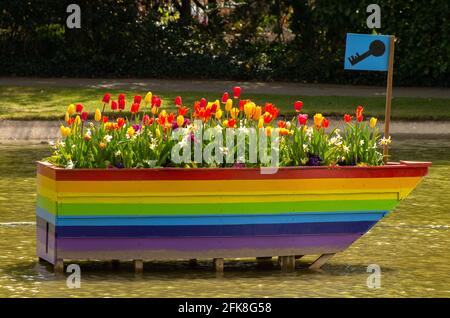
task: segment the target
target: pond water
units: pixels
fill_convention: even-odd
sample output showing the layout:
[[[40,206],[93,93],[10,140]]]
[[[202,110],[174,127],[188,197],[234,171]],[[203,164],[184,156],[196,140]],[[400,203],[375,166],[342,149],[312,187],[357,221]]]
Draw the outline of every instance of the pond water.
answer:
[[[112,269],[108,262],[81,263],[82,274],[81,289],[68,289],[65,276],[55,276],[46,265],[39,264],[35,255],[35,161],[49,154],[49,145],[17,143],[0,144],[0,297],[116,297],[337,297],[450,297],[450,136],[432,137],[409,136],[396,138],[392,148],[393,159],[434,161],[429,174],[410,196],[400,204],[393,212],[347,250],[336,255],[318,273],[304,268],[314,258],[306,257],[298,262],[296,273],[282,273],[275,267],[259,268],[252,259],[226,260],[224,275],[215,275],[210,261],[200,261],[198,267],[192,268],[184,261],[146,263],[144,276],[134,276],[131,263],[122,263],[119,269]],[[366,283],[369,274],[366,267],[372,263],[381,267],[381,288],[369,289]]]

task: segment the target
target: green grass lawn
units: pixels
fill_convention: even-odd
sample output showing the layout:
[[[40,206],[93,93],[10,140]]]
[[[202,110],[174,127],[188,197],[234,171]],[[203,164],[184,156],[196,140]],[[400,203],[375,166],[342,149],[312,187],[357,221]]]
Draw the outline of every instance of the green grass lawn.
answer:
[[[110,92],[113,98],[117,98],[118,93],[124,92],[127,97],[127,110],[131,105],[133,96],[139,94],[145,97],[146,91],[112,90],[84,88],[54,88],[14,87],[5,86],[0,88],[0,119],[23,119],[27,120],[38,119],[59,119],[64,117],[65,111],[69,103],[82,103],[88,111],[93,112],[96,107],[102,108],[101,99],[105,92]],[[289,115],[294,113],[293,104],[296,99],[304,101],[303,112],[313,116],[315,112],[320,112],[327,116],[341,116],[346,113],[353,114],[356,106],[362,104],[365,108],[365,115],[384,119],[385,97],[351,97],[329,96],[296,96],[261,94],[245,94],[241,98],[249,98],[260,104],[267,102],[272,102],[281,109],[282,114]],[[392,107],[392,119],[403,120],[450,120],[450,99],[414,98],[401,98],[393,98]],[[191,107],[194,101],[204,97],[209,101],[220,99],[223,92],[211,93],[185,92],[180,94],[183,99],[183,104]],[[163,100],[163,106],[172,106],[177,92],[157,92],[152,93],[159,95]]]

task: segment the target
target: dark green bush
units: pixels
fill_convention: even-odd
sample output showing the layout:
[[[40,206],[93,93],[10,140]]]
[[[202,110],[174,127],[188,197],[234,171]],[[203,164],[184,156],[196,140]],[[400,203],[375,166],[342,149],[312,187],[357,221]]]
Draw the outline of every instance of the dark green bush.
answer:
[[[259,80],[284,80],[314,82],[367,84],[385,85],[385,74],[376,72],[348,72],[343,70],[343,63],[346,32],[370,33],[366,26],[366,6],[373,1],[354,0],[348,1],[320,0],[311,1],[283,0],[260,1],[254,0],[236,1],[209,1],[208,14],[209,23],[205,25],[191,17],[187,7],[204,1],[84,0],[74,1],[82,7],[81,29],[66,29],[66,8],[72,1],[39,0],[35,1],[9,0],[0,2],[0,74],[28,76],[78,76],[97,77],[101,76],[179,78],[213,78]],[[381,33],[396,35],[398,39],[395,56],[395,85],[426,85],[450,86],[450,7],[448,0],[415,1],[411,0],[380,0],[382,19]],[[238,4],[228,11],[219,6],[222,2],[226,5]]]

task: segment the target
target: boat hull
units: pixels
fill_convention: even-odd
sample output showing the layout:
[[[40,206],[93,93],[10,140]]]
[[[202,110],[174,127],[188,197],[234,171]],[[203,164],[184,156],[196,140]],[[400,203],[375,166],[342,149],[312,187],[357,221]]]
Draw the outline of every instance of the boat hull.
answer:
[[[86,169],[61,169],[40,161],[38,165],[37,234],[37,255],[53,264],[58,260],[67,259],[125,260],[259,257],[316,254],[333,254],[344,250],[371,228],[411,192],[427,173],[430,163],[402,162],[379,167],[294,167],[280,168],[275,174],[266,174],[255,168],[184,169],[178,168],[148,169],[114,169],[108,170]]]

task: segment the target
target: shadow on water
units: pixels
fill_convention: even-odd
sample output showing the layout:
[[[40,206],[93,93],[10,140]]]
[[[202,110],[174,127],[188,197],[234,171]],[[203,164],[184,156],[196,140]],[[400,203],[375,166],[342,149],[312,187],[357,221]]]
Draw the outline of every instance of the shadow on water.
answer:
[[[213,269],[212,262],[205,260],[193,265],[186,261],[179,260],[173,261],[149,261],[144,263],[144,272],[140,274],[134,274],[133,262],[129,261],[120,262],[120,266],[114,266],[110,261],[87,261],[67,262],[65,268],[70,264],[79,264],[83,278],[92,279],[108,279],[119,278],[127,280],[131,279],[176,280],[186,280],[224,278],[243,279],[249,278],[254,279],[264,279],[269,275],[275,277],[318,275],[339,276],[357,274],[367,274],[367,266],[356,264],[352,265],[335,263],[325,265],[319,270],[312,270],[308,268],[310,262],[296,261],[296,268],[294,272],[281,272],[275,257],[271,262],[259,263],[249,260],[226,260],[224,273],[216,273]],[[59,280],[64,279],[72,273],[54,274],[52,264],[45,262],[33,261],[31,262],[19,262],[3,267],[2,272],[14,277],[18,280],[27,281],[32,277],[38,280]],[[395,272],[394,268],[383,267],[383,273]]]

